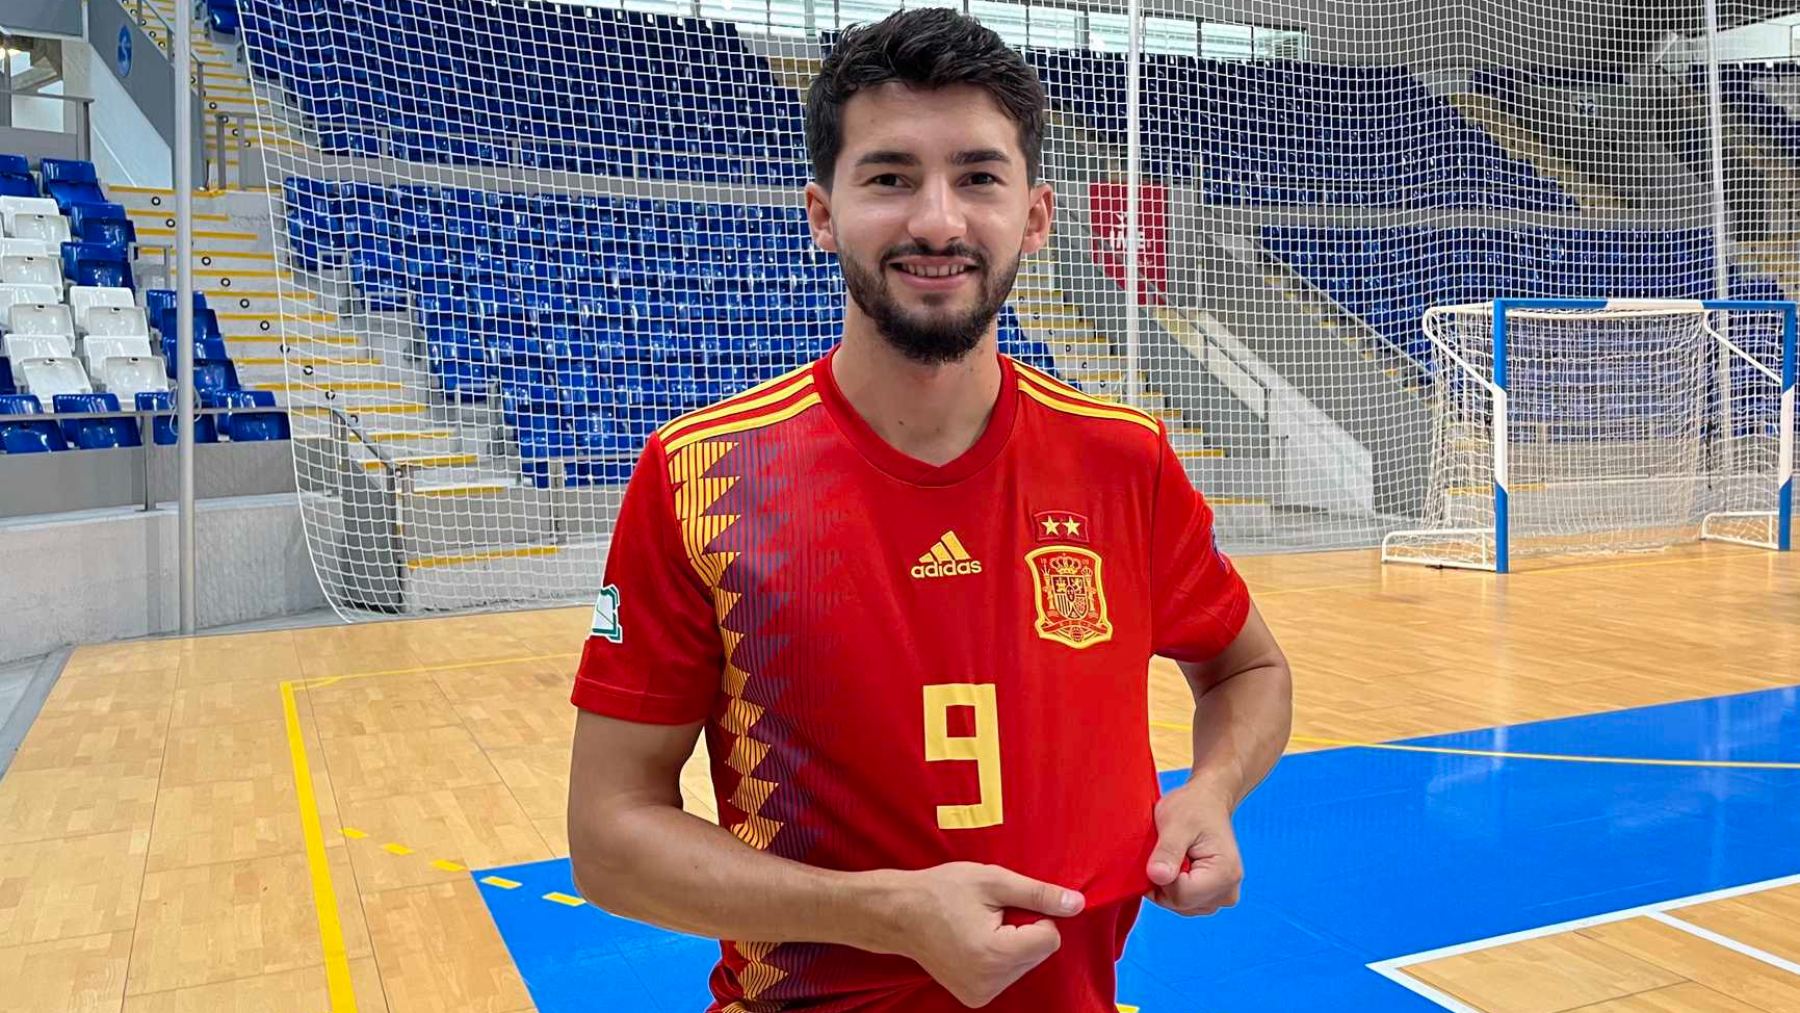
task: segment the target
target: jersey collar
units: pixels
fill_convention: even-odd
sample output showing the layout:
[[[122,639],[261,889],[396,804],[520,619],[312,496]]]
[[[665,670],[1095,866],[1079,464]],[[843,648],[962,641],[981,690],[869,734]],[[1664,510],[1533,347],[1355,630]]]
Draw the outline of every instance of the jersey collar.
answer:
[[[932,465],[897,450],[876,433],[848,402],[835,382],[830,362],[837,351],[836,346],[813,365],[814,383],[830,416],[840,431],[873,466],[894,478],[917,485],[944,486],[959,482],[979,472],[995,459],[1004,448],[1014,427],[1018,404],[1017,383],[1012,360],[1004,354],[997,354],[1001,370],[1001,382],[993,412],[983,433],[971,447],[960,456],[942,465]]]

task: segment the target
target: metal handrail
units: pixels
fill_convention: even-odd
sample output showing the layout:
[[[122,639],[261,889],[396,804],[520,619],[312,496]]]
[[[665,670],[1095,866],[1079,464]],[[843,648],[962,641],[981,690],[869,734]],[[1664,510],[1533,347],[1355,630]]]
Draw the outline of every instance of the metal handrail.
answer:
[[[367,449],[372,453],[390,475],[409,470],[409,466],[403,462],[397,462],[373,441],[356,422],[351,419],[341,410],[334,406],[327,406],[327,410],[337,423],[341,425]],[[347,446],[346,441],[336,440],[340,446]]]
[[[173,50],[174,30],[154,7],[146,7],[144,0],[133,0],[130,7],[139,25],[147,27],[150,23],[145,19],[146,10],[161,30],[161,38],[152,37],[152,41],[156,44],[165,57],[173,59]],[[127,0],[120,0],[123,7]]]

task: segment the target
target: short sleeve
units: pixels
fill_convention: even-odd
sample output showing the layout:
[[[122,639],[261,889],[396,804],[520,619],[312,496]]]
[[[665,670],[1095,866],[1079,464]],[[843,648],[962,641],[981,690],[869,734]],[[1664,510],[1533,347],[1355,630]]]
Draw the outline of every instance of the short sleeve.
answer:
[[[709,713],[719,688],[724,659],[710,594],[683,551],[666,459],[659,439],[651,437],[626,489],[612,536],[603,585],[596,598],[592,630],[584,648],[571,698],[577,707],[611,717],[647,723],[684,724],[703,720]]]
[[[1216,544],[1212,510],[1189,478],[1165,435],[1163,439],[1152,525],[1151,590],[1153,607],[1152,652],[1178,661],[1203,662],[1222,652],[1240,633],[1249,614],[1250,598],[1243,580]]]

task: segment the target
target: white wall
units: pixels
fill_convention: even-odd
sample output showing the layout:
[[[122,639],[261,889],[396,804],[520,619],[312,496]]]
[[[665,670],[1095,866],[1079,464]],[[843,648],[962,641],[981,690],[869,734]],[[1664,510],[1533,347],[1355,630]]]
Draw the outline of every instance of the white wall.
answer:
[[[68,94],[95,98],[92,108],[93,159],[102,182],[114,184],[167,187],[172,185],[172,168],[169,147],[107,67],[97,62],[103,58],[84,39],[64,42],[64,77]]]
[[[1787,60],[1795,55],[1793,39],[1795,26],[1800,26],[1800,15],[1791,15],[1719,33],[1721,59],[1726,62],[1758,60]]]
[[[153,512],[124,508],[0,522],[0,653],[0,662],[42,654],[62,646],[173,632],[179,627],[176,512],[171,505]],[[204,628],[312,611],[326,606],[305,545],[297,499],[289,494],[199,501],[196,518],[198,625]]]

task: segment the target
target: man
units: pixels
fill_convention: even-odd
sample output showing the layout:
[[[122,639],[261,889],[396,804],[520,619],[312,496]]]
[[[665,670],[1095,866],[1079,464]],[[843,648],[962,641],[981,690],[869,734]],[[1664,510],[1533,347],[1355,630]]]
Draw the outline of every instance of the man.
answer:
[[[843,35],[808,94],[807,135],[816,177],[805,193],[814,241],[839,257],[850,294],[840,346],[819,362],[669,424],[650,439],[626,494],[572,701],[580,707],[571,774],[569,829],[576,884],[594,904],[628,917],[725,941],[711,980],[716,1010],[947,1011],[993,1003],[996,1010],[1112,1011],[1115,964],[1143,896],[1188,915],[1234,904],[1241,875],[1230,813],[1277,759],[1289,733],[1290,679],[1284,658],[1212,536],[1211,515],[1152,417],[1091,398],[997,354],[995,319],[1023,255],[1038,252],[1049,238],[1053,194],[1038,178],[1045,99],[1034,73],[995,34],[953,11],[918,8]],[[1196,694],[1193,777],[1160,801],[1148,742],[1146,665],[1154,652],[1179,660]],[[705,730],[721,825],[682,812],[678,773]]]

